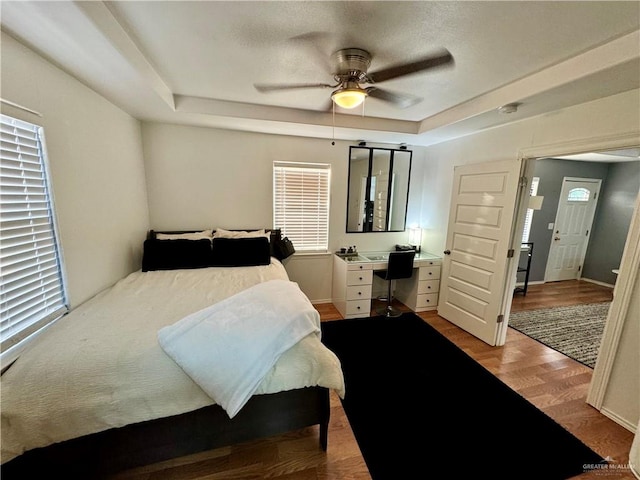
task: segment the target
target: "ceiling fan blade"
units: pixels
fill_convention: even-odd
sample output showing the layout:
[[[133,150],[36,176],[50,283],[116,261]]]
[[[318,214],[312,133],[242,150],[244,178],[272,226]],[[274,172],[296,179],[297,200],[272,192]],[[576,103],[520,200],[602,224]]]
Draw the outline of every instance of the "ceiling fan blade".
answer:
[[[289,41],[299,42],[305,44],[310,53],[313,57],[314,62],[322,66],[323,71],[331,75],[334,75],[334,67],[330,61],[330,52],[325,51],[321,46],[329,45],[331,41],[331,35],[329,32],[315,31],[305,33],[290,38]]]
[[[417,61],[398,65],[367,74],[367,76],[371,83],[376,83],[415,73],[429,69],[454,64],[453,56],[445,49],[444,52],[423,58]]]
[[[314,83],[312,84],[254,84],[254,87],[259,91],[265,93],[275,91],[294,89],[300,89],[323,88],[335,88],[337,85],[332,85],[320,83]]]
[[[392,103],[401,108],[407,108],[419,103],[424,99],[412,95],[395,93],[387,90],[380,89],[376,87],[370,87],[366,89],[368,96]]]

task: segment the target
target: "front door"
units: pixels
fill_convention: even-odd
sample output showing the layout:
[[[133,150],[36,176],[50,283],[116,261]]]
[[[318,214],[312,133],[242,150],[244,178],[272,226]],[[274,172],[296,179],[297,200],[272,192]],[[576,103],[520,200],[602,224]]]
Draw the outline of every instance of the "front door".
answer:
[[[508,257],[517,195],[519,190],[519,182],[521,162],[511,160],[473,164],[455,167],[454,178],[440,296],[438,303],[438,314],[490,345],[504,344],[504,335],[499,335],[503,327],[503,298],[505,294],[509,261]]]
[[[582,265],[584,259],[593,221],[601,180],[595,179],[571,178],[564,178],[562,186],[550,249],[545,274],[545,281],[553,281],[572,280],[580,277]]]

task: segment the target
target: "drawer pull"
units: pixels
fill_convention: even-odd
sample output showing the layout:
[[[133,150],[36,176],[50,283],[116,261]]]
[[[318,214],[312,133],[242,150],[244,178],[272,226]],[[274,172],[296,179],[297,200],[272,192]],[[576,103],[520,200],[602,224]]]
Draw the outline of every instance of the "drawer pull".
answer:
[[[361,269],[363,269],[363,266],[361,265],[358,267]]]
[[[431,286],[426,287],[429,289],[431,289]]]
[[[428,272],[429,275],[432,275],[432,272]]]
[[[358,295],[362,295],[362,292],[358,292]]]
[[[357,306],[357,309],[359,310],[362,308],[359,306]]]
[[[428,303],[430,303],[430,300],[428,299],[425,301]]]
[[[359,277],[359,280],[362,281],[363,279],[363,277]]]

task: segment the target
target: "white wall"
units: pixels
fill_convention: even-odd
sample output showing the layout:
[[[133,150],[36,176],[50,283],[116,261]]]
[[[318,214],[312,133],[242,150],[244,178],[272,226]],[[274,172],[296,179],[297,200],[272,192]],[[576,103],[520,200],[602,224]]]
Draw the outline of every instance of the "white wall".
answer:
[[[407,243],[407,233],[372,233],[346,234],[346,212],[349,146],[356,144],[337,140],[335,147],[327,140],[221,130],[210,128],[143,122],[142,129],[151,225],[152,229],[169,230],[208,228],[260,228],[273,226],[272,193],[272,170],[274,161],[289,161],[331,164],[330,234],[329,239],[330,252],[342,246],[356,245],[359,251],[388,249],[397,243]],[[332,259],[330,255],[307,257],[297,255],[287,260],[286,267],[292,280],[296,281],[313,302],[331,301]],[[420,216],[420,183],[424,161],[424,148],[414,148],[410,194],[410,206],[407,216],[407,222],[417,221]]]
[[[640,97],[638,89],[620,94],[472,135],[427,148],[423,187],[422,224],[428,227],[423,246],[432,251],[442,251],[445,247],[454,166],[476,162],[485,162],[495,160],[517,160],[521,150],[593,139],[640,133]],[[617,352],[612,378],[608,385],[602,409],[623,420],[624,425],[637,425],[640,418],[640,408],[638,397],[640,378],[640,365],[637,360],[640,347],[640,336],[638,332],[638,304],[640,300],[640,288],[635,287],[631,310],[624,321],[624,338]]]
[[[1,48],[1,72],[2,98],[41,112],[42,118],[2,104],[2,113],[43,126],[67,282],[69,301],[73,308],[129,273],[140,268],[142,244],[148,227],[148,213],[140,128],[139,122],[11,37],[3,33]]]

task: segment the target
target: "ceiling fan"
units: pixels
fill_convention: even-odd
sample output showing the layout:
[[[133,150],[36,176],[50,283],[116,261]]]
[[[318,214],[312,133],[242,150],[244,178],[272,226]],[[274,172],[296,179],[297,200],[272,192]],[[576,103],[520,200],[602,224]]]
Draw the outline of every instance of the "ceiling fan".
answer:
[[[447,50],[407,63],[395,65],[375,72],[368,72],[372,57],[368,51],[357,48],[340,49],[333,55],[336,67],[333,74],[336,84],[320,83],[263,84],[253,84],[259,92],[271,92],[292,89],[327,88],[335,89],[331,95],[331,99],[338,106],[349,109],[361,105],[367,96],[389,102],[404,109],[420,102],[422,98],[411,95],[397,93],[378,88],[376,85],[384,81],[444,66],[452,65],[454,61],[452,55]]]

